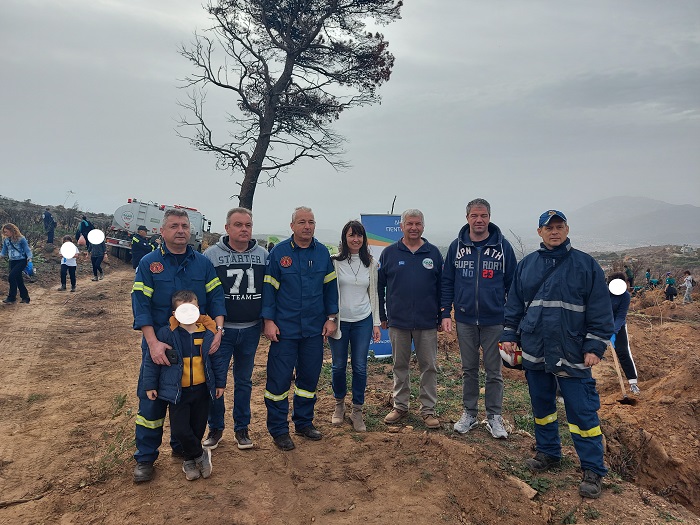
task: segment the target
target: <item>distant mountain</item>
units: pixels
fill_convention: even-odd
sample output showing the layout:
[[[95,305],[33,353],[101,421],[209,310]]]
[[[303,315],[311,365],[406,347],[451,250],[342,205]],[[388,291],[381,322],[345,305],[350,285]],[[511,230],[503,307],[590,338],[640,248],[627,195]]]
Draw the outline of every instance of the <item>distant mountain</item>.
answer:
[[[649,198],[617,196],[594,202],[572,212],[567,217],[572,228],[572,238],[576,238],[578,244],[595,244],[595,240],[603,240],[610,245],[627,246],[643,246],[650,245],[685,244],[696,245],[700,244],[700,207],[689,205],[675,205]]]

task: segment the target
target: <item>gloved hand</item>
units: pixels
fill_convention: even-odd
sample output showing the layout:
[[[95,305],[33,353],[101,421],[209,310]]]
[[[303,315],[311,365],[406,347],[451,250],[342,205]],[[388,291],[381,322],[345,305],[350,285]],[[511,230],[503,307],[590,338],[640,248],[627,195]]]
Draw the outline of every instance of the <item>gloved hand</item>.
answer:
[[[616,334],[613,334],[610,339],[611,344],[615,349]]]

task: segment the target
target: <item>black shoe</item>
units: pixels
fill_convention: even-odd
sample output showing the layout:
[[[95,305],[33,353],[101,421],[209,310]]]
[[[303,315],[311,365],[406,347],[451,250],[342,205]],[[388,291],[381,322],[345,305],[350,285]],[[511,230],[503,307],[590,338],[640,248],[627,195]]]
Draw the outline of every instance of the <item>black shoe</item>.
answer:
[[[237,443],[237,448],[243,450],[253,448],[253,443],[249,436],[249,433],[247,428],[235,431],[235,439]]]
[[[559,467],[561,463],[561,459],[541,452],[537,452],[534,458],[529,459],[525,461],[526,467],[533,472],[543,472],[552,468]]]
[[[317,441],[322,439],[322,435],[312,424],[301,429],[296,429],[295,434],[304,436],[308,439]]]
[[[216,429],[214,430],[210,430],[208,435],[206,439],[202,442],[202,446],[211,450],[213,450],[217,448],[222,439],[223,433],[223,429]]]
[[[24,298],[19,302],[29,304],[30,302],[30,298]]]
[[[590,470],[584,470],[582,481],[579,486],[579,493],[581,497],[587,498],[596,499],[600,496],[602,489],[602,476]]]
[[[284,451],[288,451],[293,450],[295,446],[289,434],[288,433],[277,436],[273,438],[275,445],[279,448]]]
[[[147,482],[152,480],[154,475],[154,467],[152,462],[138,462],[134,470],[133,476],[134,482],[138,483],[143,482]]]
[[[17,301],[16,300],[12,300],[8,298],[2,300],[2,303],[7,304],[13,304]]]

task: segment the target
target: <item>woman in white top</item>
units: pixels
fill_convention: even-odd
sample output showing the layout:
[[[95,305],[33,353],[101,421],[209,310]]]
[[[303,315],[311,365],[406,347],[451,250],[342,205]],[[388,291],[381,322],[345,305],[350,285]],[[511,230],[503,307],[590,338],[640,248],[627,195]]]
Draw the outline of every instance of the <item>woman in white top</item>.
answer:
[[[339,330],[334,338],[329,339],[332,353],[332,384],[336,405],[332,418],[332,423],[338,425],[343,423],[345,412],[345,397],[347,393],[346,372],[349,345],[352,371],[352,412],[350,417],[355,431],[367,431],[362,415],[367,379],[367,362],[370,340],[380,341],[380,324],[377,287],[377,263],[369,253],[365,228],[359,221],[351,220],[342,228],[340,253],[332,257],[335,268],[339,292]]]

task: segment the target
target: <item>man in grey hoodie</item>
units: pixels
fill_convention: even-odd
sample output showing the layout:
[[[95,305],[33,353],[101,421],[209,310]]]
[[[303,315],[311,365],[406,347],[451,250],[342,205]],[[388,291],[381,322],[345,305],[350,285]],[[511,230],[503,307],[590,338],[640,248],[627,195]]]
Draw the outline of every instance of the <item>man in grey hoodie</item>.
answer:
[[[203,253],[213,264],[224,289],[226,310],[223,335],[218,352],[227,359],[227,367],[233,357],[234,401],[233,414],[235,439],[240,450],[252,448],[253,444],[248,432],[251,416],[250,405],[254,360],[261,332],[262,289],[268,254],[266,249],[258,245],[252,237],[253,219],[250,209],[240,208],[229,209],[225,226],[226,235],[222,235],[217,243]],[[217,447],[223,436],[225,407],[224,396],[210,402],[209,433],[202,446],[212,449]]]

